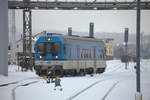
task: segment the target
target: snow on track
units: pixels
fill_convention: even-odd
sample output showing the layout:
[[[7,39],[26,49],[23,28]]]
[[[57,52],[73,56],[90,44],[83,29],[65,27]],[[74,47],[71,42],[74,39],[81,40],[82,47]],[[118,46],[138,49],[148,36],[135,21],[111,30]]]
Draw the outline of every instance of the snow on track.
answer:
[[[0,87],[0,99],[5,100],[12,100],[12,90],[17,86],[17,89],[15,89],[15,99],[18,100],[67,100],[70,98],[74,100],[104,100],[102,99],[109,100],[134,100],[134,96],[136,91],[136,69],[133,67],[137,64],[130,62],[127,70],[125,70],[125,64],[118,60],[113,60],[111,61],[107,61],[107,67],[106,71],[102,74],[97,74],[92,77],[88,75],[87,75],[83,77],[65,77],[61,78],[61,83],[63,90],[64,91],[54,90],[55,86],[53,83],[47,84],[45,80],[37,78],[39,77],[35,75],[35,72],[18,72],[12,68],[9,71],[9,75],[8,77],[0,76],[0,84],[5,86]],[[143,100],[150,100],[150,94],[149,96],[150,90],[150,60],[141,60],[141,89],[143,97]],[[27,84],[29,83],[38,80],[40,81],[34,84]],[[7,83],[16,82],[20,81],[17,83],[6,85]],[[106,80],[98,83],[97,82],[101,80]],[[21,80],[25,80],[26,81],[21,81]],[[75,96],[72,98],[71,97]]]
[[[90,88],[97,84],[106,80],[105,78],[104,80],[100,80],[92,84],[78,92],[72,96],[68,99],[66,100],[71,100],[75,98],[81,94],[86,91]]]
[[[16,100],[15,92],[18,87],[23,86],[27,86],[31,84],[33,84],[38,82],[40,81],[32,81],[30,82],[18,85],[12,89],[12,96],[13,100]]]
[[[81,93],[79,94],[81,95],[79,95],[73,99],[70,100],[87,100],[88,97],[88,100],[105,100],[105,99],[109,94],[111,91],[116,85],[116,83],[117,85],[119,81],[115,80],[108,79],[110,80],[105,80],[101,81],[97,84],[96,84],[90,88],[85,91]]]

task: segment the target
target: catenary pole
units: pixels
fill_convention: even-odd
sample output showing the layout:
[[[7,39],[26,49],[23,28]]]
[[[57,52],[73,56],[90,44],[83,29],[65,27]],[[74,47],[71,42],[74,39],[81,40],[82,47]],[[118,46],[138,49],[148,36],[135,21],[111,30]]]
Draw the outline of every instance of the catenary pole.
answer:
[[[140,7],[141,0],[137,0],[137,17],[136,22],[137,20],[136,29],[136,88],[137,94],[136,92],[135,100],[142,100],[142,96],[140,86],[140,24],[141,10],[141,5]]]

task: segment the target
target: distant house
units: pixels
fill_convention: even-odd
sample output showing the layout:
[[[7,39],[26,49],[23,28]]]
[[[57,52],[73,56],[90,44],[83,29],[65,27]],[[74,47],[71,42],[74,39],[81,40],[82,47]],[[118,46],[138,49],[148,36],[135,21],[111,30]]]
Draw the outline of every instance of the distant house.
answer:
[[[104,41],[106,48],[106,59],[109,60],[113,59],[114,55],[114,47],[113,40],[115,39],[110,38],[101,39]]]
[[[44,30],[43,32],[41,32],[33,36],[32,41],[32,53],[36,52],[34,50],[34,45],[37,39],[41,36],[45,34],[46,34]],[[16,49],[16,53],[21,52],[23,52],[23,38],[21,38],[21,39],[17,41],[16,46],[17,46]]]
[[[23,52],[23,39],[19,39],[21,40],[18,40],[16,44],[17,48],[16,47],[16,52]],[[34,50],[34,48],[35,40],[32,39],[32,53],[36,52]]]

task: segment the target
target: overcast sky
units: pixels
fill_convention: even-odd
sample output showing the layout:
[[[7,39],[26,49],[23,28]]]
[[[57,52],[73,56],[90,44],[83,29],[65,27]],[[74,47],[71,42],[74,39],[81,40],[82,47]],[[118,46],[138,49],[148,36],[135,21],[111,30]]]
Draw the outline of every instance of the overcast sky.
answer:
[[[124,29],[125,27],[129,28],[129,32],[132,33],[136,33],[136,10],[105,10],[99,11],[101,10],[94,11],[96,10],[90,11],[81,11],[77,10],[71,11],[65,10],[33,10],[32,13],[32,26],[33,34],[35,34],[35,32],[40,32],[44,30],[56,30],[67,31],[68,26],[69,27],[72,27],[73,31],[86,32],[88,32],[89,28],[89,24],[90,22],[94,22],[95,30],[95,32],[111,32],[109,33],[115,32],[120,33],[124,32]],[[150,34],[150,10],[143,10],[141,14],[141,32],[143,32],[146,34]],[[16,13],[16,22],[17,32],[22,32],[22,12],[21,10],[17,10]]]

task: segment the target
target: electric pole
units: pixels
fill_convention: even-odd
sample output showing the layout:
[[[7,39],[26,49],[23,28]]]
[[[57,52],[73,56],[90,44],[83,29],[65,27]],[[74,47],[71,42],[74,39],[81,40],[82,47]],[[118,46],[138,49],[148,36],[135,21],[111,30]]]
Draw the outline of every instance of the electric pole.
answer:
[[[142,95],[140,85],[140,23],[141,9],[141,4],[140,6],[141,0],[137,0],[137,5],[136,3],[137,7],[137,17],[136,21],[137,19],[136,30],[136,89],[137,91],[135,95],[135,100],[142,100]]]

